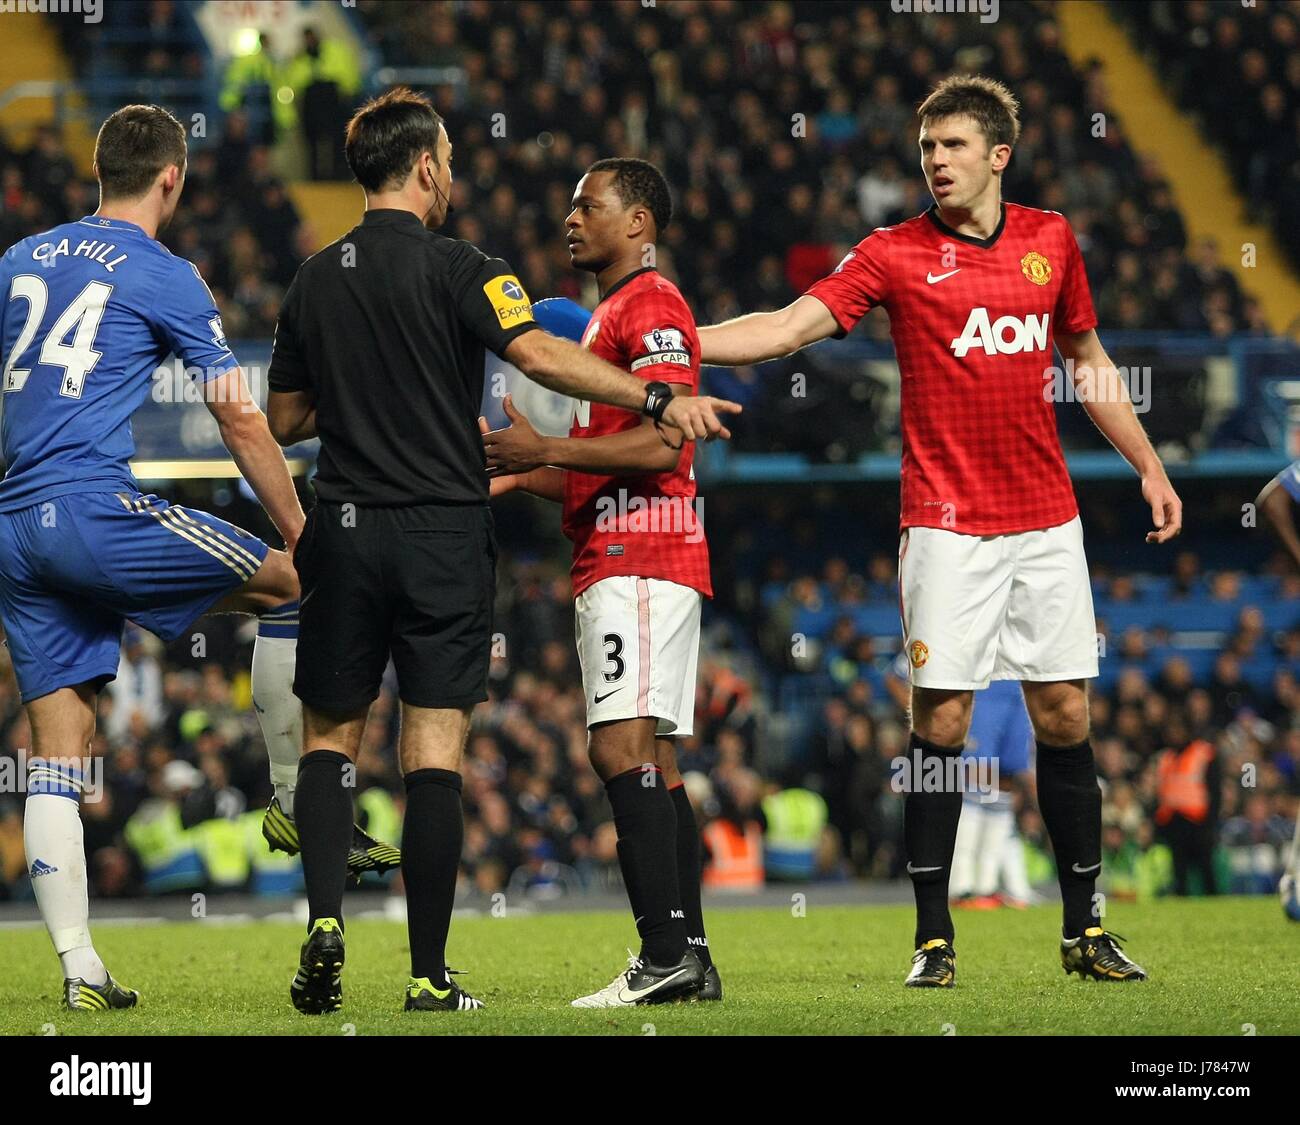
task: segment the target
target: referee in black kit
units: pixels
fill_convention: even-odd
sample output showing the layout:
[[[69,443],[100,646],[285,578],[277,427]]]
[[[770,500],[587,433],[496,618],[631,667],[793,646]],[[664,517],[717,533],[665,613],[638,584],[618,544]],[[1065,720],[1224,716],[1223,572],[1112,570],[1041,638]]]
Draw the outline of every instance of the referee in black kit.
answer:
[[[466,243],[434,233],[449,211],[452,148],[440,117],[425,97],[398,88],[366,104],[347,125],[347,162],[366,195],[366,212],[359,226],[302,264],[283,302],[269,375],[268,419],[275,438],[285,445],[320,436],[315,502],[294,555],[302,590],[295,692],[304,703],[304,741],[294,805],[311,916],[290,997],[304,1014],[339,1010],[344,955],[342,901],[353,821],[352,784],[363,728],[391,654],[401,699],[400,763],[408,796],[401,841],[411,955],[405,1010],[467,1010],[483,1006],[449,978],[444,959],[463,835],[460,766],[472,707],[486,698],[497,558],[479,425],[486,347],[552,390],[649,414],[689,439],[729,435],[718,416],[741,408],[709,397],[673,396],[666,384],[648,383],[536,328],[527,295],[507,264]]]

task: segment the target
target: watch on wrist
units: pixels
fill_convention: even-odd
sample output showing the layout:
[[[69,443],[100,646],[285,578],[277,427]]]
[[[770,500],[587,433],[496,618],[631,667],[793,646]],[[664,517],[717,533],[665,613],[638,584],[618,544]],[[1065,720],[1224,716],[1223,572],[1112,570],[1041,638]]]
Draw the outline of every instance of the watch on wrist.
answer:
[[[641,412],[650,417],[656,422],[662,421],[663,416],[669,403],[673,397],[671,387],[664,381],[649,382],[646,386],[647,395],[646,400]]]

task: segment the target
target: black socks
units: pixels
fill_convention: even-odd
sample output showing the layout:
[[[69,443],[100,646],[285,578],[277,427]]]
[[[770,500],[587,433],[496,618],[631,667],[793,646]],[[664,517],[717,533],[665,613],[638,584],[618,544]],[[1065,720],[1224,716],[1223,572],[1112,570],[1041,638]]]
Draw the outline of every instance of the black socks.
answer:
[[[1063,901],[1063,930],[1065,938],[1077,938],[1089,927],[1100,925],[1100,917],[1094,906],[1095,884],[1101,869],[1101,812],[1102,798],[1090,741],[1086,740],[1072,746],[1057,747],[1038,742],[1036,763],[1038,802],[1044,824],[1052,843]]]
[[[354,768],[346,755],[330,750],[318,749],[306,753],[299,760],[294,805],[294,818],[298,829],[304,878],[309,904],[308,931],[320,918],[336,918],[342,925],[342,899],[347,876],[347,858],[353,831],[353,800]]]
[[[667,790],[662,773],[657,767],[640,767],[625,771],[606,782],[606,790],[614,813],[620,864],[641,941],[641,957],[656,966],[674,965],[684,956],[687,945],[677,870],[677,827],[674,801]]]
[[[944,747],[921,738],[913,731],[909,743],[909,775],[912,781],[904,801],[904,850],[915,896],[917,916],[914,947],[919,948],[926,941],[938,938],[953,942],[954,929],[948,906],[949,875],[963,799],[960,785],[945,785],[940,791],[926,792],[922,783],[930,759],[942,759],[942,777],[949,778],[947,759],[960,757],[964,746]]]
[[[449,987],[445,972],[445,947],[450,924],[463,841],[462,777],[454,771],[427,767],[405,775],[407,803],[402,830],[402,869],[407,905],[412,978],[427,977],[439,990]]]
[[[712,964],[702,915],[701,892],[702,859],[699,831],[692,806],[684,784],[679,784],[670,790],[676,814],[676,848],[678,880],[688,945],[692,948],[706,971]]]

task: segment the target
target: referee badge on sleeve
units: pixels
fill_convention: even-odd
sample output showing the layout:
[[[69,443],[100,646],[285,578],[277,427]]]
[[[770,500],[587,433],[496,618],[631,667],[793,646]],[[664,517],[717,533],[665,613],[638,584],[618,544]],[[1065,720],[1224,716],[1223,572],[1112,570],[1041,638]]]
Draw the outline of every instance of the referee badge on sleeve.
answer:
[[[496,315],[500,325],[504,330],[533,320],[530,301],[522,285],[514,275],[508,274],[492,278],[483,287],[484,292]]]

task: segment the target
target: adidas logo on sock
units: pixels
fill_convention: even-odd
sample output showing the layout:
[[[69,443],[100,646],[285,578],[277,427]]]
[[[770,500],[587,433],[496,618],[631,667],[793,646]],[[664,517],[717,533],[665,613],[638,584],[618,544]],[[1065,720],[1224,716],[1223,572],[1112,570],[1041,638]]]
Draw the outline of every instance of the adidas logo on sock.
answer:
[[[38,858],[32,864],[29,871],[30,877],[34,878],[56,872],[59,869]]]

